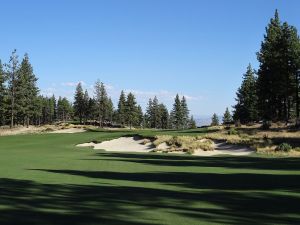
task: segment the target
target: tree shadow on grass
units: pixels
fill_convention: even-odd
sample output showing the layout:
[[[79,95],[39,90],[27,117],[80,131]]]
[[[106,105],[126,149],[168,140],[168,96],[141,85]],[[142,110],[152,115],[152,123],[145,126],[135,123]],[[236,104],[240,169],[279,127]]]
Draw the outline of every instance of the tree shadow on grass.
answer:
[[[208,173],[177,172],[152,172],[140,173],[136,172],[132,173],[105,171],[89,171],[67,170],[34,169],[36,171],[40,171],[61,174],[80,176],[88,178],[103,179],[108,179],[120,181],[126,181],[143,182],[147,183],[152,182],[180,187],[196,189],[235,190],[257,190],[261,191],[268,190],[288,190],[296,192],[300,190],[300,175],[265,174],[241,173],[230,174]]]
[[[207,184],[207,188],[218,188],[205,191],[184,191],[142,187],[126,186],[74,185],[49,185],[28,181],[9,179],[0,179],[0,224],[40,224],[48,225],[53,224],[63,225],[68,224],[80,225],[91,224],[139,224],[143,225],[150,224],[182,224],[185,220],[189,224],[211,223],[226,224],[296,224],[299,220],[300,202],[300,196],[290,196],[271,192],[265,193],[255,191],[251,192],[222,191],[223,183],[217,187],[215,183],[211,185]],[[130,177],[116,174],[112,177],[104,179],[116,179],[118,176],[128,180],[137,180]],[[63,172],[72,175],[78,174],[82,176],[82,171],[72,172]],[[177,218],[181,216],[180,220],[172,220],[172,216]],[[84,176],[90,176],[86,172]],[[291,216],[286,216],[287,212]]]
[[[152,153],[153,154],[122,153],[120,152],[116,153],[103,152],[99,153],[96,153],[97,158],[93,157],[94,158],[84,159],[82,160],[92,160],[90,161],[99,160],[112,160],[128,162],[136,163],[140,163],[148,165],[168,166],[185,167],[219,167],[237,169],[250,169],[273,170],[300,170],[300,158],[272,158],[233,156],[226,156],[204,157],[188,156],[164,154]]]

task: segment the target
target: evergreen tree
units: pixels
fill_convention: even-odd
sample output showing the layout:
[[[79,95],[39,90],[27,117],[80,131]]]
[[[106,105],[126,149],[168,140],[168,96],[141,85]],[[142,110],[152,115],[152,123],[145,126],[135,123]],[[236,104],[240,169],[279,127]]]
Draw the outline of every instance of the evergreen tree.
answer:
[[[214,113],[212,117],[211,127],[212,126],[218,126],[219,124],[219,119],[216,113]]]
[[[19,116],[20,120],[22,120],[24,125],[26,124],[28,128],[31,118],[32,120],[35,113],[35,109],[36,110],[34,102],[35,102],[39,91],[36,85],[37,79],[33,73],[33,69],[29,61],[29,59],[28,54],[25,54],[24,58],[21,63],[18,73],[18,77],[16,81],[16,92],[15,96],[16,98],[15,100],[17,112]]]
[[[260,51],[257,55],[260,63],[260,67],[258,71],[257,91],[258,95],[258,106],[261,117],[266,120],[284,120],[288,121],[291,117],[293,106],[297,101],[298,92],[297,91],[297,83],[299,82],[296,75],[300,65],[299,56],[300,58],[300,43],[296,28],[287,24],[286,22],[282,24],[279,18],[278,11],[276,10],[274,18],[272,18],[266,29],[266,34],[262,43]]]
[[[1,60],[0,61],[0,126],[6,125],[5,124],[5,114],[6,110],[5,97],[6,93],[5,84],[5,74],[3,68],[3,66]]]
[[[19,65],[18,56],[16,52],[16,50],[15,49],[12,53],[12,54],[10,57],[9,64],[6,65],[6,70],[8,85],[8,99],[9,107],[10,121],[10,125],[11,129],[13,127],[15,123],[16,109],[16,104],[15,99],[16,101],[17,82],[17,78],[19,69]]]
[[[35,104],[35,109],[36,109],[34,113],[34,115],[35,125],[36,125],[40,126],[42,122],[43,110],[43,98],[42,96],[38,96],[36,99]]]
[[[60,95],[57,101],[57,116],[59,121],[61,121],[65,122],[63,109],[62,98]]]
[[[113,103],[111,98],[109,98],[107,104],[106,116],[106,120],[108,120],[111,124],[113,121],[114,108]]]
[[[154,124],[155,124],[154,120],[154,116],[153,103],[152,99],[150,98],[148,102],[148,104],[146,110],[145,117],[146,127],[149,128],[154,128]]]
[[[78,117],[80,122],[80,124],[82,124],[82,120],[84,115],[84,95],[81,83],[79,83],[76,88],[74,100],[74,115]]]
[[[224,125],[229,124],[232,122],[232,117],[230,112],[228,108],[229,107],[227,107],[225,112],[223,116],[223,123]]]
[[[197,127],[196,122],[193,116],[192,115],[189,121],[189,128],[192,129],[196,129]]]
[[[125,125],[126,117],[125,113],[126,103],[126,97],[124,91],[122,91],[120,95],[119,102],[118,101],[117,117],[117,122],[124,126]]]
[[[127,123],[131,129],[134,124],[136,124],[138,119],[137,108],[135,97],[131,92],[127,95],[126,104],[126,117]]]
[[[89,102],[90,98],[89,97],[88,92],[86,89],[83,97],[83,111],[84,123],[88,123],[87,122],[89,115]]]
[[[257,104],[258,98],[256,88],[257,86],[255,73],[250,64],[247,68],[247,72],[243,75],[243,80],[241,86],[236,93],[237,97],[236,99],[237,103],[234,107],[234,116],[233,116],[236,121],[238,120],[242,123],[246,123],[253,122],[257,120],[258,120],[258,113]]]
[[[171,114],[172,127],[176,129],[182,129],[183,119],[182,104],[178,94],[177,94],[175,98],[175,100]]]
[[[96,102],[94,98],[90,98],[89,100],[88,113],[88,118],[91,120],[95,121],[96,116],[97,118],[97,114],[98,110],[97,112]]]
[[[58,120],[65,122],[71,118],[72,114],[72,106],[70,102],[65,98],[59,97],[58,101],[57,102],[57,116]]]
[[[159,104],[158,109],[159,107],[159,116],[160,114],[159,118],[160,118],[159,124],[159,128],[163,129],[167,129],[169,126],[169,114],[167,108],[164,104],[160,103],[162,104]]]
[[[55,95],[53,94],[51,98],[47,101],[49,101],[49,120],[51,124],[54,123],[55,119],[56,121],[57,113],[57,105]]]
[[[100,127],[103,127],[103,123],[107,114],[107,110],[108,98],[106,90],[104,84],[98,80],[95,84],[95,99],[98,115],[98,119]]]
[[[144,117],[143,110],[142,112],[142,108],[139,104],[137,107],[137,123],[136,125],[140,127],[143,127]]]
[[[182,119],[182,128],[184,129],[188,128],[189,120],[189,111],[186,100],[185,96],[183,96],[181,102]]]
[[[151,128],[156,128],[156,129],[160,128],[161,118],[161,116],[159,106],[159,102],[157,97],[155,96],[152,102],[152,115],[150,115],[151,120],[150,118],[152,124]]]

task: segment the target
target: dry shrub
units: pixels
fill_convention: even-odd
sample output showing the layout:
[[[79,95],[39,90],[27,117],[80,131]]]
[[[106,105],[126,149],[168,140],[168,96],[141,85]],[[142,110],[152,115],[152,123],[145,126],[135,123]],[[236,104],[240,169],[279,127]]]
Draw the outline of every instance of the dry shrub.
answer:
[[[160,136],[155,136],[155,141],[153,143],[156,147],[163,143],[166,143],[170,141],[173,137],[170,135],[158,135]]]
[[[150,139],[145,139],[147,138],[143,139],[143,140],[142,144],[145,145],[152,142],[151,141]]]
[[[157,148],[160,144],[166,143],[169,147],[170,146],[167,150],[168,151],[183,151],[187,152],[192,150],[201,149],[205,151],[209,151],[214,150],[214,142],[208,139],[204,139],[200,137],[182,136],[174,136],[176,137],[168,136],[157,136],[155,142],[154,140],[154,144]]]
[[[53,132],[54,130],[55,129],[49,127],[44,130],[46,132]]]
[[[300,157],[300,152],[296,150],[298,149],[293,149],[287,152],[283,151],[277,151],[276,148],[278,146],[271,146],[273,147],[259,148],[257,149],[257,153],[260,154],[271,156],[278,157]]]

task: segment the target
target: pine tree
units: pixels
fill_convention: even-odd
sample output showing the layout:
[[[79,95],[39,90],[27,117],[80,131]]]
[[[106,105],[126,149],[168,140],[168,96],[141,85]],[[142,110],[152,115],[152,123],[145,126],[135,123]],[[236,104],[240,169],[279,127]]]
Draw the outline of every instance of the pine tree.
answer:
[[[288,121],[291,117],[291,113],[293,108],[293,104],[297,103],[298,94],[297,89],[298,89],[297,84],[299,82],[297,78],[297,70],[300,66],[300,43],[296,28],[289,26],[286,22],[282,24],[279,18],[278,10],[276,10],[274,18],[272,18],[266,29],[266,34],[262,43],[260,51],[257,55],[260,63],[260,67],[258,71],[257,91],[258,95],[258,104],[260,115],[264,120],[284,120]]]
[[[143,127],[144,117],[143,110],[142,112],[142,108],[139,104],[137,107],[137,121],[136,125],[140,127]]]
[[[181,102],[182,119],[182,128],[184,129],[188,128],[189,120],[189,111],[186,100],[185,96],[183,96]]]
[[[5,97],[6,93],[5,84],[5,74],[3,68],[3,66],[1,60],[0,61],[0,126],[6,125],[5,124],[5,114],[6,110]]]
[[[89,114],[89,102],[90,98],[89,97],[88,92],[86,89],[83,97],[83,111],[84,123],[86,124],[88,120]]]
[[[111,123],[113,122],[114,106],[111,98],[109,98],[107,104],[106,116],[106,120],[107,120]]]
[[[62,98],[60,95],[57,101],[57,116],[59,121],[61,121],[65,122],[64,117],[63,107],[62,102]]]
[[[49,117],[50,117],[49,119],[51,124],[54,123],[54,122],[57,118],[56,119],[57,115],[57,105],[55,95],[53,94],[51,98],[49,100],[49,114],[50,112]]]
[[[192,129],[196,129],[197,127],[196,122],[193,116],[192,115],[189,121],[189,128]]]
[[[136,124],[137,120],[138,120],[137,107],[135,97],[131,92],[127,95],[126,104],[126,119],[127,123],[131,129],[134,124]]]
[[[212,126],[218,126],[219,124],[219,119],[216,113],[214,113],[212,117],[211,127]]]
[[[243,80],[241,86],[236,93],[237,97],[236,99],[237,103],[234,107],[234,120],[238,121],[238,120],[242,123],[256,122],[254,121],[258,120],[258,111],[257,107],[258,107],[257,103],[258,99],[256,88],[257,87],[256,80],[255,72],[252,68],[250,64],[249,65],[246,72],[243,76]]]
[[[80,124],[82,124],[82,120],[84,115],[84,95],[81,83],[79,83],[76,88],[74,100],[74,115],[79,117]]]
[[[57,116],[58,120],[65,122],[71,118],[72,112],[72,107],[70,102],[65,98],[59,97],[58,101],[57,102]]]
[[[149,128],[154,128],[154,124],[155,124],[154,120],[154,116],[153,103],[152,99],[150,98],[148,102],[148,104],[146,110],[145,117],[146,127]]]
[[[95,121],[95,119],[97,116],[98,110],[97,112],[96,102],[94,98],[90,98],[89,100],[88,107],[88,118],[91,120]]]
[[[15,99],[16,101],[17,82],[17,78],[19,69],[19,65],[18,56],[16,52],[16,50],[15,49],[12,53],[12,54],[10,57],[9,64],[6,65],[6,70],[8,85],[8,100],[9,106],[10,122],[10,126],[11,128],[14,127],[15,122],[16,110],[16,104]]]
[[[98,113],[98,119],[100,127],[103,127],[103,123],[105,119],[107,109],[108,99],[107,93],[105,87],[103,83],[98,80],[95,84],[95,97],[96,105]]]
[[[183,119],[182,104],[178,94],[177,94],[175,98],[175,100],[171,114],[172,127],[174,127],[176,129],[182,129]]]
[[[34,102],[35,106],[35,110],[36,109],[34,113],[35,122],[35,126],[36,125],[40,126],[42,122],[43,110],[43,98],[42,96],[38,96],[36,99],[35,104]]]
[[[230,112],[228,108],[229,107],[227,107],[223,116],[223,124],[226,125],[231,123],[232,121],[232,117]]]
[[[169,126],[169,115],[167,107],[163,104],[161,104],[163,103],[159,104],[158,109],[159,107],[160,117],[159,128],[163,129],[167,129]]]
[[[36,108],[34,103],[36,100],[39,91],[36,85],[37,79],[33,73],[33,69],[29,61],[28,53],[27,55],[26,53],[21,63],[18,73],[18,78],[16,81],[16,93],[15,97],[16,97],[15,101],[18,114],[19,114],[19,118],[22,120],[24,125],[29,126],[30,121],[33,117],[35,113]]]
[[[120,95],[119,102],[118,101],[117,117],[117,122],[121,124],[123,126],[125,125],[126,117],[125,113],[126,103],[126,97],[124,91],[122,91]]]
[[[157,97],[155,96],[152,102],[152,115],[150,115],[150,120],[152,124],[151,128],[156,128],[156,129],[160,128],[161,118],[161,116],[159,106],[159,102]]]

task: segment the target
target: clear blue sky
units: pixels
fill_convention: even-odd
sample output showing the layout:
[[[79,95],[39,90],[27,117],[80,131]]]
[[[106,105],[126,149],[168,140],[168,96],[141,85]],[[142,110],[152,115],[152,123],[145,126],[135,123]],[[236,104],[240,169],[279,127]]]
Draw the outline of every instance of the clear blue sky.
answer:
[[[42,93],[61,95],[72,98],[75,83],[82,80],[86,89],[91,90],[91,86],[98,78],[106,84],[115,102],[121,89],[131,90],[137,95],[139,103],[145,106],[148,98],[156,95],[170,107],[173,96],[177,93],[187,96],[192,115],[210,115],[215,112],[221,115],[227,106],[233,105],[235,94],[248,63],[252,63],[256,69],[258,65],[255,54],[259,49],[267,24],[277,8],[281,18],[300,29],[300,1],[296,0],[247,0],[208,1],[194,0],[109,0],[105,1],[95,0],[54,0],[48,1],[28,0],[10,1],[1,1],[1,14],[0,57],[5,63],[15,47],[21,57],[26,51],[30,57]]]

